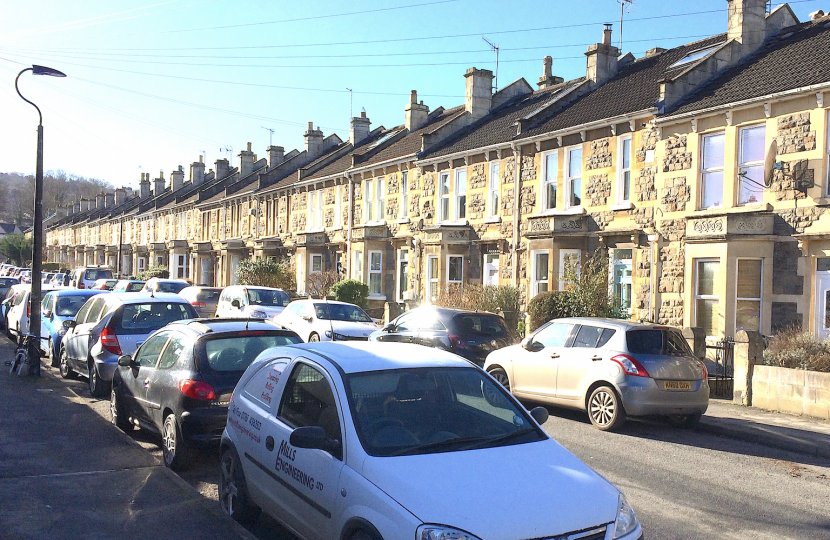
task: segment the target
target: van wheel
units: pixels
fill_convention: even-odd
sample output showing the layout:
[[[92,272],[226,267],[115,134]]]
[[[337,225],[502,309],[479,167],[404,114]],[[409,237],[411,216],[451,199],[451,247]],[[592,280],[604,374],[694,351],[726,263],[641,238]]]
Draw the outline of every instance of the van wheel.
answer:
[[[592,424],[600,430],[607,431],[618,429],[623,425],[626,419],[626,414],[618,397],[614,389],[608,386],[600,386],[593,391],[588,400],[588,413]]]
[[[229,447],[223,452],[220,463],[219,501],[223,511],[236,521],[244,525],[249,524],[256,520],[260,513],[260,508],[253,503],[248,492],[244,474],[236,452]]]

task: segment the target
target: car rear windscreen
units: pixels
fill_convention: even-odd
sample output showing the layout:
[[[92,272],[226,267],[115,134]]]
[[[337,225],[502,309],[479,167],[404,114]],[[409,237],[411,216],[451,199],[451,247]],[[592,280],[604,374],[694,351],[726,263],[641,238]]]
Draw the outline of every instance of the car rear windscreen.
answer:
[[[221,290],[205,290],[203,289],[198,292],[196,299],[196,301],[201,302],[208,304],[217,304],[220,296]]]
[[[132,282],[127,285],[126,292],[138,292],[142,290],[144,285],[144,282]]]
[[[465,337],[472,335],[477,336],[487,336],[495,339],[508,337],[508,332],[503,319],[496,315],[491,315],[467,313],[456,315],[452,318],[458,332]]]
[[[81,307],[89,298],[89,296],[75,295],[61,296],[57,298],[55,312],[57,316],[66,317],[75,317]]]
[[[177,293],[189,286],[186,282],[159,282],[157,285],[157,291],[165,293]]]
[[[94,281],[100,279],[112,279],[113,277],[112,271],[108,269],[87,269],[84,279],[90,281]]]
[[[122,306],[120,314],[116,314],[115,329],[116,334],[146,334],[161,328],[172,322],[196,317],[189,304],[157,302],[152,303],[130,304]]]
[[[679,331],[672,329],[640,329],[626,331],[626,338],[628,351],[635,354],[647,354],[681,356],[695,356],[688,344]]]
[[[248,335],[244,335],[246,332],[223,338],[216,338],[205,341],[204,354],[210,369],[217,372],[244,371],[260,353],[269,348],[294,344],[303,342],[298,336],[267,334],[261,331],[253,331]]]

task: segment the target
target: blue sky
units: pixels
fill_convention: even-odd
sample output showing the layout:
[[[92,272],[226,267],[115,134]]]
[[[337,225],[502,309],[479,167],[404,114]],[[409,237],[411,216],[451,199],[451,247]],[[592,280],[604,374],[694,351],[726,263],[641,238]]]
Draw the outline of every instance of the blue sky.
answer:
[[[204,151],[209,168],[232,147],[232,162],[249,141],[260,158],[265,156],[270,134],[263,126],[274,130],[272,141],[288,150],[303,147],[303,133],[308,121],[347,139],[352,88],[355,116],[365,107],[373,127],[401,125],[410,90],[416,89],[426,105],[451,107],[464,101],[464,71],[469,67],[495,69],[495,55],[481,37],[500,46],[499,87],[523,77],[534,85],[541,73],[543,56],[553,56],[553,73],[567,79],[584,75],[586,46],[600,40],[603,22],[614,23],[614,44],[619,40],[620,5],[617,0],[512,2],[489,0],[380,0],[279,2],[266,0],[29,0],[4,3],[0,29],[0,172],[34,172],[37,112],[14,94],[14,78],[19,70],[33,63],[60,69],[68,75],[64,80],[23,75],[20,91],[43,109],[45,132],[45,167],[135,187],[142,171],[154,177],[183,165],[185,169]],[[726,1],[704,0],[683,3],[652,0],[637,0],[626,10],[623,49],[638,57],[654,46],[670,47],[726,31]],[[802,0],[789,3],[801,20],[825,4],[818,0]]]

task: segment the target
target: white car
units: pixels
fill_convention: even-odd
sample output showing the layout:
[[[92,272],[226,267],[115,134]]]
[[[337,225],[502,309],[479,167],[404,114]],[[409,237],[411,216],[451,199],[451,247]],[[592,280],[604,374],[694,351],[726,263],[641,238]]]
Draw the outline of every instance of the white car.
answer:
[[[31,315],[30,297],[31,291],[31,284],[21,284],[13,286],[21,292],[15,298],[7,315],[8,332],[21,344],[22,339],[29,331],[29,319]],[[54,288],[43,285],[41,292],[41,297]]]
[[[313,343],[266,349],[249,367],[233,391],[221,444],[219,499],[223,510],[239,522],[253,520],[261,509],[305,540],[385,540],[497,540],[524,539],[641,540],[643,530],[623,493],[547,435],[538,424],[547,420],[547,411],[539,406],[530,413],[483,370],[452,354],[411,344],[369,343]]]
[[[278,314],[290,303],[290,299],[284,291],[275,288],[237,285],[224,288],[220,295],[216,310],[215,317],[220,318],[250,318],[269,319]]]
[[[358,306],[343,302],[319,300],[297,300],[292,302],[279,314],[272,318],[272,322],[295,332],[306,342],[329,341],[368,341],[369,335],[379,328],[368,314]]]

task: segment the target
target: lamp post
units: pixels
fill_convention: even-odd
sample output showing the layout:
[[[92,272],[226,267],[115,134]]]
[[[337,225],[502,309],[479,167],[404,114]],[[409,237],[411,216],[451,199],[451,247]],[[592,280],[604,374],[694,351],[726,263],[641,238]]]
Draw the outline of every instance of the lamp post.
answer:
[[[19,96],[37,110],[39,117],[39,122],[37,132],[37,150],[33,226],[33,242],[30,305],[29,331],[28,352],[29,363],[28,372],[29,376],[40,376],[40,362],[41,308],[41,295],[43,236],[42,202],[43,194],[43,136],[42,115],[39,107],[20,93],[18,86],[18,82],[22,74],[29,71],[36,75],[42,75],[58,77],[67,76],[60,71],[44,66],[34,65],[19,72],[15,80],[15,88]]]

